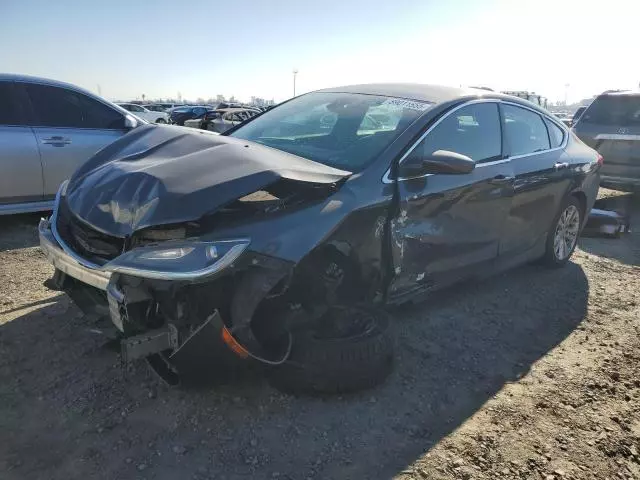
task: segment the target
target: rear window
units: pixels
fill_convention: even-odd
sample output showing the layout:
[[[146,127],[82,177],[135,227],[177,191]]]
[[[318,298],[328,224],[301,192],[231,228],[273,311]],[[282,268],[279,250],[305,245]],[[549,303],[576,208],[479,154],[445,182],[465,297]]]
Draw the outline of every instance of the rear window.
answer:
[[[563,130],[550,120],[545,119],[547,126],[551,143],[551,148],[556,148],[561,146],[564,139],[564,134]]]
[[[599,97],[589,106],[580,119],[581,122],[605,125],[625,126],[632,125],[640,125],[640,95],[603,95]]]

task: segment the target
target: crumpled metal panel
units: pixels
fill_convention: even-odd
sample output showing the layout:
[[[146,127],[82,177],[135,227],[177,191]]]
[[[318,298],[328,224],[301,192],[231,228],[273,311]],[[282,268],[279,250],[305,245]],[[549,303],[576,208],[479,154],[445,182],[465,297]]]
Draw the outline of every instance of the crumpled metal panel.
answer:
[[[67,189],[66,200],[71,210],[84,221],[98,230],[115,236],[126,237],[136,231],[147,227],[172,224],[195,220],[236,199],[260,189],[282,178],[315,183],[333,183],[351,174],[291,154],[234,138],[209,134],[191,129],[147,125],[136,129],[99,152],[74,174]]]

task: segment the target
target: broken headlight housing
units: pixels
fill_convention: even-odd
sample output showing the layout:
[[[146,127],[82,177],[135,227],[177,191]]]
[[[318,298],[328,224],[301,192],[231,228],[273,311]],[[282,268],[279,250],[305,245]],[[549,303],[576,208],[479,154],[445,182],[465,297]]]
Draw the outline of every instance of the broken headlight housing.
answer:
[[[212,275],[231,265],[244,251],[250,243],[250,239],[233,239],[235,240],[201,241],[172,241],[136,248],[123,254],[104,265],[104,269],[108,271],[147,278],[170,280],[194,280]]]

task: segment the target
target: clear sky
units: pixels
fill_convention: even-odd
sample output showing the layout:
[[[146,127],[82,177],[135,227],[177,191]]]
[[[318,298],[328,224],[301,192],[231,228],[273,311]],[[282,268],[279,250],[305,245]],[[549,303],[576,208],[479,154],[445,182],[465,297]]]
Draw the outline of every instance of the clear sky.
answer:
[[[83,86],[110,99],[176,97],[179,91],[186,99],[207,98],[222,94],[248,100],[251,95],[282,100],[292,95],[292,68],[298,68],[297,93],[344,84],[394,81],[462,85],[483,85],[498,89],[528,89],[553,99],[575,101],[610,88],[636,88],[640,80],[640,63],[638,59],[640,0],[376,0],[182,0],[0,0],[0,71],[30,74],[63,80]]]

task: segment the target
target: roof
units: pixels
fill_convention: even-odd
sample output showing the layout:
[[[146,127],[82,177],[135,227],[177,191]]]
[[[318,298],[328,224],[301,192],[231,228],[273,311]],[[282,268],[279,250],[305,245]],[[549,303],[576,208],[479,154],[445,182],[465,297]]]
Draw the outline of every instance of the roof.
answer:
[[[456,99],[457,98],[471,96],[479,96],[491,92],[484,90],[448,87],[444,86],[423,84],[399,83],[389,83],[385,84],[366,84],[338,87],[319,90],[321,92],[352,93],[356,93],[404,98],[435,103],[440,103]]]
[[[640,91],[636,90],[609,90],[604,92],[600,95],[615,96],[620,96],[622,97],[627,96],[636,96],[640,95]]]
[[[118,105],[105,99],[102,97],[86,89],[69,83],[46,78],[19,74],[0,73],[0,81],[8,82],[9,81],[29,83],[33,83],[63,88],[81,93],[120,110],[124,114],[128,114],[128,112]]]
[[[35,83],[66,88],[75,90],[87,93],[92,96],[96,95],[87,90],[72,84],[43,77],[32,76],[19,74],[4,73],[0,73],[0,81],[12,81],[30,83]]]
[[[528,108],[537,110],[542,113],[549,115],[542,107],[523,98],[471,87],[467,88],[459,88],[425,84],[393,83],[395,84],[367,84],[339,87],[320,90],[318,92],[356,93],[394,97],[439,104],[458,100],[463,101],[482,98],[502,100],[506,100],[512,103],[518,103]]]

